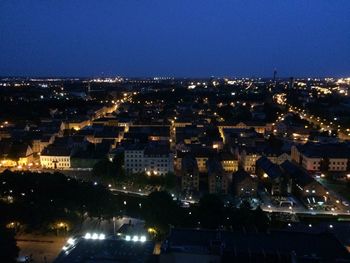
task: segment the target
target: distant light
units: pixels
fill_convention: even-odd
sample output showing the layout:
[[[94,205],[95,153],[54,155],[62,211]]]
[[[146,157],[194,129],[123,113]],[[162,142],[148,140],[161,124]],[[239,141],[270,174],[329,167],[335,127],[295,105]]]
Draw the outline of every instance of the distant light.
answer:
[[[333,228],[333,225],[329,225],[330,228]]]
[[[75,244],[75,240],[73,238],[69,238],[67,241],[68,244],[70,245],[74,245]]]
[[[310,229],[312,226],[312,224],[309,224]]]
[[[130,241],[131,239],[132,238],[128,235],[126,235],[125,239],[126,241]]]
[[[134,235],[132,240],[135,242],[137,242],[139,239],[139,237],[135,235],[135,237]]]
[[[146,236],[141,236],[140,239],[141,242],[145,242],[146,240]]]
[[[97,182],[94,182],[94,185],[97,185]]]
[[[100,234],[98,238],[100,240],[104,240],[105,238],[105,234]]]
[[[84,237],[86,239],[90,239],[91,238],[91,234],[90,233],[86,233]]]
[[[91,238],[94,240],[98,239],[98,234],[97,233],[93,233]]]

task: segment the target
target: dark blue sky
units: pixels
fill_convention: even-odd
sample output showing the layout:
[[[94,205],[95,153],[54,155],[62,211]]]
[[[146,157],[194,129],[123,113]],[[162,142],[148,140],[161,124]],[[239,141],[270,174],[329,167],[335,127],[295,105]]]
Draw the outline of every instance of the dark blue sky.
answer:
[[[0,75],[43,76],[91,76],[106,75],[145,76],[270,76],[276,66],[279,76],[350,76],[350,0],[78,0],[0,0]]]

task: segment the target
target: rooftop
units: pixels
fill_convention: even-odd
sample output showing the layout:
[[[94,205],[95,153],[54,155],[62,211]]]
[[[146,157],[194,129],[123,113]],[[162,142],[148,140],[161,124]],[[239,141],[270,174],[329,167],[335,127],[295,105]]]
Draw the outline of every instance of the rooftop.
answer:
[[[95,240],[80,238],[75,246],[69,250],[61,252],[54,262],[55,263],[88,263],[92,262],[97,263],[105,263],[136,262],[151,262],[154,247],[154,243],[150,241],[142,242],[126,241],[122,239],[116,239],[108,238],[104,240]]]

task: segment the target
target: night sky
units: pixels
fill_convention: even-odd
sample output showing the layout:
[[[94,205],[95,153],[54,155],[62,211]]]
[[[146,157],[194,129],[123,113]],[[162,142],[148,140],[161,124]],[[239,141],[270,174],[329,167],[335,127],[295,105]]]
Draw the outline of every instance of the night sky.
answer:
[[[0,76],[108,76],[112,75],[135,76],[169,76],[188,77],[225,76],[272,76],[275,67],[279,76],[350,76],[350,0],[79,0],[0,0]]]

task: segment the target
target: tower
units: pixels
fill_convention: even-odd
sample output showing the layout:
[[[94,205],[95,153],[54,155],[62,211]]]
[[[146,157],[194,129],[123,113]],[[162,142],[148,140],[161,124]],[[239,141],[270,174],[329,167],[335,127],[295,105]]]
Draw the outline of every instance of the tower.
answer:
[[[276,82],[277,70],[275,67],[273,74],[273,82]]]

